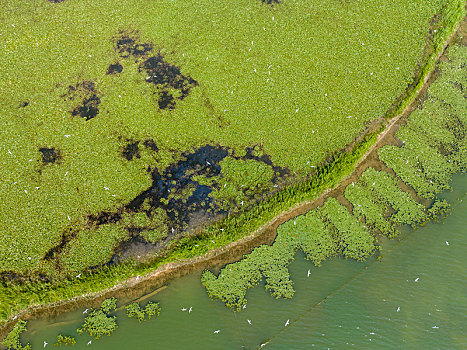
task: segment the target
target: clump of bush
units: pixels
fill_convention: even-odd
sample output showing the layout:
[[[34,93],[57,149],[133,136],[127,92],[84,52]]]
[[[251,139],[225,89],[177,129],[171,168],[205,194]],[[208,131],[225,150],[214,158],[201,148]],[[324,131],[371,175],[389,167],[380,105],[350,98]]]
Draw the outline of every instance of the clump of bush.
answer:
[[[58,334],[60,335],[57,335],[57,342],[52,345],[55,346],[74,346],[76,343],[76,341],[74,337],[68,336],[63,336],[62,334]]]
[[[27,321],[21,320],[19,320],[15,325],[14,327],[4,339],[1,344],[8,350],[30,350],[32,345],[28,344],[24,346],[21,343],[20,338],[20,334],[26,331],[27,329],[26,324],[27,326]]]
[[[149,319],[154,316],[159,316],[161,309],[159,303],[149,302],[146,306],[145,308],[141,308],[141,306],[136,302],[134,302],[126,306],[125,308],[127,312],[127,316],[130,318],[135,317],[138,319],[138,322],[141,322],[145,320],[147,315],[148,319]]]
[[[100,309],[95,309],[91,310],[90,314],[86,317],[84,323],[77,331],[80,334],[87,332],[96,339],[98,339],[103,335],[109,335],[117,329],[116,316],[109,316],[109,313],[116,309],[116,298],[111,298],[103,301]]]

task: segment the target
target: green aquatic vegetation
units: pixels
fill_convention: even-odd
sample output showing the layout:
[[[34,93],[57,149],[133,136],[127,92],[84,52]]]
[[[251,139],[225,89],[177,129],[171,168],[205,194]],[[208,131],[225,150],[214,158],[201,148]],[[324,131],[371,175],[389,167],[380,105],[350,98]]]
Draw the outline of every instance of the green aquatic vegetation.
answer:
[[[17,273],[38,273],[56,276],[57,265],[64,275],[107,263],[112,250],[125,239],[120,223],[111,223],[115,230],[94,231],[86,217],[121,208],[148,187],[153,179],[147,169],[157,169],[160,174],[185,154],[207,144],[228,146],[236,156],[252,145],[260,145],[273,164],[297,173],[297,179],[309,174],[328,156],[354,140],[371,120],[383,115],[405,91],[417,64],[426,64],[462,13],[461,1],[430,0],[422,3],[412,0],[354,2],[345,6],[330,2],[324,11],[319,0],[279,4],[274,9],[275,20],[271,21],[271,9],[256,1],[246,12],[246,3],[213,3],[207,0],[180,3],[163,1],[155,7],[148,3],[135,7],[133,0],[121,0],[117,9],[113,1],[39,1],[35,3],[6,0],[0,19],[7,26],[2,29],[3,45],[1,58],[0,103],[3,113],[0,119],[0,176],[1,208],[0,263],[2,270]],[[163,236],[163,226],[141,231],[141,235],[150,242],[158,242]],[[177,77],[161,84],[151,73],[158,69],[176,73]],[[431,41],[426,40],[434,14],[440,26]],[[243,189],[224,194],[241,206]],[[268,186],[249,188],[257,198],[267,194]],[[44,157],[39,149],[56,150],[56,157]],[[95,252],[93,235],[101,238],[100,251]],[[55,252],[54,261],[44,261],[44,256],[51,250]],[[62,254],[53,249],[69,239]],[[335,18],[346,18],[345,24],[335,27]],[[215,18],[215,25],[205,25],[206,18]],[[139,217],[134,223],[139,228],[146,218]],[[141,13],[152,20],[142,22]],[[108,13],[113,13],[113,21],[108,21]],[[308,16],[311,7],[315,14]]]
[[[319,208],[319,212],[329,225],[336,231],[338,238],[338,244],[344,257],[354,259],[358,261],[363,261],[374,253],[375,249],[375,239],[368,230],[355,216],[351,215],[349,211],[333,197],[329,197],[326,201],[323,206]]]
[[[60,335],[57,335],[57,342],[53,344],[54,348],[56,346],[74,346],[76,343],[76,341],[74,337],[68,336],[63,336],[62,334],[58,334]]]
[[[148,227],[143,229],[139,234],[150,243],[155,243],[167,237],[169,229],[168,222],[169,221],[166,212],[159,208],[152,211],[151,216],[150,222],[146,226]],[[147,217],[145,213],[143,214]]]
[[[8,350],[30,350],[32,345],[28,344],[25,346],[22,345],[20,339],[20,335],[27,330],[27,321],[21,320],[19,320],[15,325],[13,328],[3,340],[1,344]]]
[[[449,117],[449,111],[444,111],[441,113],[430,113],[425,109],[417,109],[411,113],[410,120],[404,128],[412,130],[420,135],[424,135],[427,143],[431,146],[441,151],[443,154],[448,155],[457,151],[457,145],[458,141],[456,137],[447,127],[448,125],[452,125],[456,122]]]
[[[135,317],[138,319],[138,322],[141,322],[145,320],[146,316],[147,316],[149,320],[151,317],[155,316],[157,317],[160,313],[161,309],[159,303],[149,302],[146,306],[145,308],[141,308],[141,306],[136,302],[135,302],[126,306],[125,308],[127,312],[127,316],[130,318]]]
[[[397,132],[396,137],[403,141],[403,145],[399,148],[392,146],[384,147],[378,151],[379,158],[388,166],[393,169],[402,180],[414,188],[419,195],[431,199],[437,194],[444,190],[449,189],[449,182],[452,174],[465,169],[465,152],[467,117],[466,95],[462,88],[467,82],[467,68],[464,60],[467,55],[467,49],[456,46],[448,52],[449,62],[440,63],[440,75],[429,87],[427,93],[427,99],[423,102],[422,107],[411,115],[406,125]]]
[[[364,172],[360,178],[362,182],[370,192],[376,201],[380,203],[390,205],[395,212],[389,219],[395,224],[398,225],[402,224],[413,225],[424,222],[426,219],[425,207],[411,198],[409,194],[403,191],[398,187],[396,179],[389,174],[383,171],[377,171],[373,168],[370,167]]]
[[[144,311],[148,317],[148,319],[152,318],[154,316],[158,317],[161,311],[161,308],[159,304],[160,303],[149,302],[144,309]]]
[[[104,300],[101,305],[101,310],[105,313],[107,314],[111,312],[116,309],[116,305],[117,299],[115,298],[110,298]]]
[[[428,210],[428,214],[431,220],[433,220],[438,221],[440,217],[445,217],[449,214],[451,210],[451,206],[446,200],[442,200],[436,199],[429,209]]]
[[[320,266],[322,261],[323,261],[338,254],[338,247],[336,239],[318,216],[314,210],[304,215],[301,215],[280,225],[277,230],[278,236],[282,236],[286,234],[290,235],[298,240],[299,249],[305,253],[307,259],[312,261],[316,266]]]
[[[60,255],[60,262],[65,266],[67,273],[80,271],[85,268],[97,266],[110,259],[114,255],[114,250],[122,239],[128,237],[128,233],[123,227],[111,224],[107,224],[80,231],[78,234],[79,239],[72,239]]]
[[[202,273],[201,282],[206,289],[209,296],[213,299],[220,299],[228,307],[238,311],[247,303],[245,296],[248,289],[257,285],[262,277],[257,265],[248,262],[249,255],[246,258],[236,263],[230,264],[223,268],[221,272],[217,277],[211,272],[207,270]]]
[[[225,266],[217,276],[206,270],[202,276],[202,282],[211,298],[221,299],[228,307],[239,310],[247,303],[245,297],[247,289],[257,285],[263,276],[266,282],[266,289],[275,297],[292,297],[294,293],[293,285],[287,267],[298,249],[302,249],[317,266],[325,259],[339,253],[359,261],[364,260],[373,254],[376,249],[376,240],[369,230],[382,233],[392,238],[398,234],[397,225],[405,224],[414,225],[423,223],[429,219],[436,219],[450,210],[447,201],[435,200],[428,210],[399,187],[396,178],[386,172],[368,168],[362,175],[358,182],[348,185],[343,193],[352,205],[352,214],[334,198],[329,197],[323,206],[278,226],[276,239],[272,246],[261,246],[238,262]],[[430,196],[449,188],[448,182],[452,173],[460,170],[465,159],[465,127],[458,116],[453,114],[454,109],[438,99],[433,99],[429,100],[430,107],[415,111],[406,126],[402,127],[396,135],[404,144],[401,148],[390,146],[380,149],[379,157],[393,168],[398,175],[420,193]],[[437,116],[435,106],[439,107]]]
[[[84,323],[77,331],[80,334],[86,332],[90,335],[95,337],[95,339],[99,339],[103,335],[108,335],[108,336],[118,328],[116,321],[116,316],[109,316],[108,314],[116,308],[116,298],[111,298],[103,301],[100,309],[92,309],[87,317],[85,318]]]
[[[230,158],[226,158],[219,163],[222,169],[222,175],[215,179],[218,185],[218,189],[216,189],[209,195],[223,208],[227,210],[233,206],[241,206],[252,198],[259,199],[266,191],[272,187],[272,180],[275,174],[271,167],[263,163],[251,159],[245,160]]]
[[[387,206],[375,200],[368,189],[357,182],[358,183],[353,183],[347,186],[345,190],[345,197],[349,200],[353,207],[352,214],[360,219],[364,219],[367,226],[374,231],[376,230],[392,238],[399,234],[393,223],[386,218],[385,214],[388,208]]]

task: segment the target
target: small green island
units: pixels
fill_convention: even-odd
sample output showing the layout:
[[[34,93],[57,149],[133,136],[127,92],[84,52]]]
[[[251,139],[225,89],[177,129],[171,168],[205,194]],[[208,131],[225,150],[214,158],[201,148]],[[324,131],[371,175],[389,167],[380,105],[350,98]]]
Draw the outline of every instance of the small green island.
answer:
[[[398,239],[404,227],[418,227],[449,214],[451,204],[438,196],[450,188],[452,176],[467,171],[467,40],[466,2],[462,0],[326,1],[253,0],[224,2],[194,1],[35,0],[22,2],[5,0],[0,15],[0,305],[0,344],[7,349],[31,349],[19,336],[27,331],[27,321],[87,306],[83,323],[75,332],[58,333],[54,347],[74,347],[90,337],[88,345],[119,330],[117,312],[122,309],[144,327],[160,315],[163,305],[153,301],[141,302],[135,296],[192,271],[202,271],[201,282],[210,298],[219,300],[237,313],[247,307],[247,291],[265,280],[265,289],[275,298],[292,298],[296,291],[288,267],[300,250],[316,267],[337,256],[362,262],[383,255],[381,239]]]

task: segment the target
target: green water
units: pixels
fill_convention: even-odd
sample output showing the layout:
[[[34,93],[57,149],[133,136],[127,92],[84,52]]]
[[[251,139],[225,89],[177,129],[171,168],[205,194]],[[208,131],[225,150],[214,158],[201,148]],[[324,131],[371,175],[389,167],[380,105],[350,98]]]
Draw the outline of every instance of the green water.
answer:
[[[247,308],[235,314],[219,302],[210,301],[200,283],[200,275],[192,275],[176,280],[150,300],[160,301],[162,311],[159,317],[140,324],[134,319],[128,319],[122,311],[117,312],[119,328],[112,336],[95,340],[88,346],[89,336],[76,334],[76,329],[84,318],[82,310],[62,315],[55,319],[31,321],[24,341],[30,341],[34,349],[43,348],[44,339],[51,346],[58,333],[75,336],[78,344],[73,348],[118,349],[258,349],[262,343],[268,343],[263,349],[344,349],[349,348],[398,349],[467,349],[467,175],[455,177],[452,184],[454,191],[443,195],[455,208],[450,216],[439,223],[431,223],[414,231],[408,230],[400,240],[383,242],[383,260],[370,259],[364,263],[335,259],[325,262],[322,267],[316,268],[299,253],[290,267],[296,293],[292,300],[275,300],[264,289],[264,284],[249,291]],[[192,307],[192,313],[180,310]],[[307,277],[308,268],[312,273]]]

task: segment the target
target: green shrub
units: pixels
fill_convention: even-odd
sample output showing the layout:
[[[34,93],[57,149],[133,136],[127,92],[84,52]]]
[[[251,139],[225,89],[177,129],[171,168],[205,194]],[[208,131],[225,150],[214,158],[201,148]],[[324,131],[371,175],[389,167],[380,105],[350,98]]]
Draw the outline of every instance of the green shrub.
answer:
[[[76,341],[74,337],[68,336],[64,336],[61,334],[60,333],[57,337],[57,342],[52,345],[55,346],[74,346],[76,343]]]
[[[319,210],[320,214],[327,220],[328,225],[337,232],[338,242],[343,254],[346,258],[351,258],[361,262],[373,254],[375,250],[375,239],[362,223],[355,217],[350,214],[350,212],[333,197],[329,197],[324,204]]]
[[[116,298],[111,298],[103,301],[100,309],[93,309],[85,319],[84,324],[76,330],[80,335],[84,332],[88,332],[90,336],[94,336],[97,339],[104,335],[109,335],[117,329],[116,317],[107,315],[112,311],[116,309]]]
[[[7,336],[3,339],[2,344],[7,350],[30,350],[32,345],[28,344],[23,347],[20,341],[20,334],[26,331],[27,331],[27,321],[21,320],[19,320],[15,325],[13,329],[9,332]]]
[[[127,316],[130,318],[135,317],[139,320],[137,321],[140,322],[144,321],[147,315],[149,320],[151,317],[155,316],[157,317],[160,313],[161,309],[159,305],[159,303],[149,302],[143,310],[140,305],[136,302],[135,302],[126,306],[125,308],[127,312]]]

